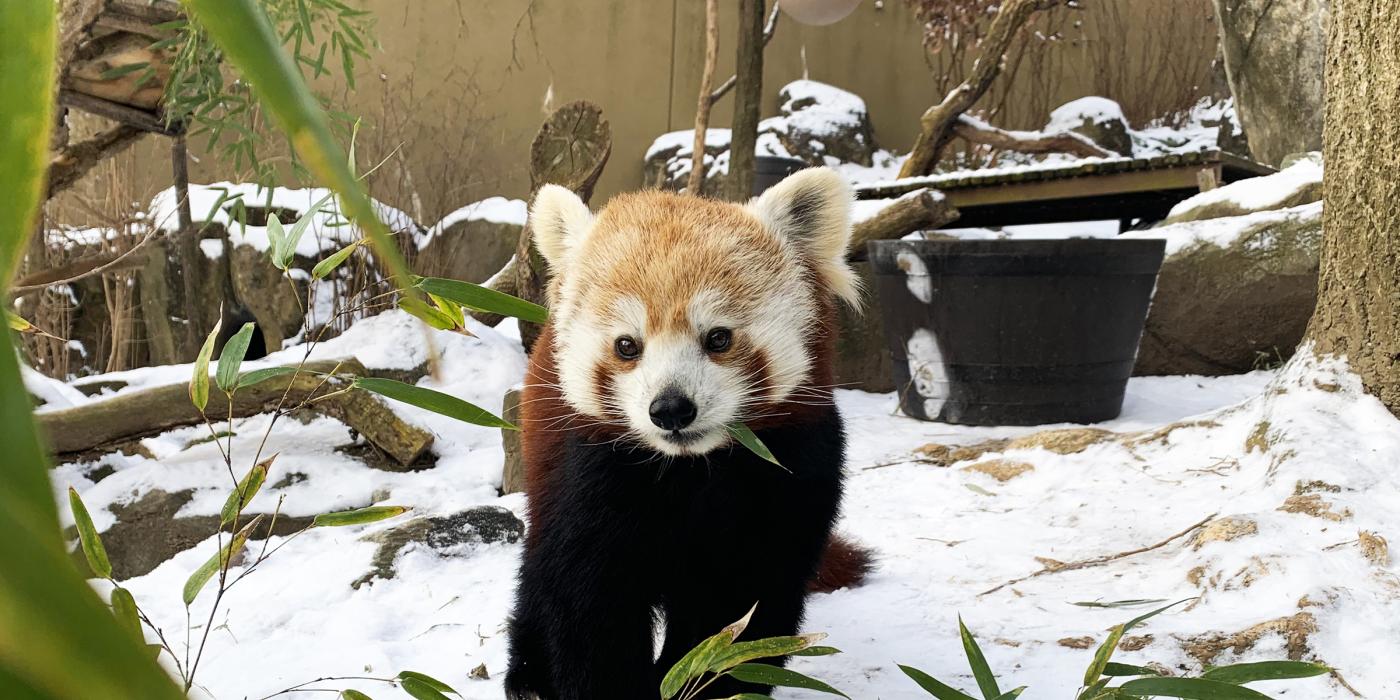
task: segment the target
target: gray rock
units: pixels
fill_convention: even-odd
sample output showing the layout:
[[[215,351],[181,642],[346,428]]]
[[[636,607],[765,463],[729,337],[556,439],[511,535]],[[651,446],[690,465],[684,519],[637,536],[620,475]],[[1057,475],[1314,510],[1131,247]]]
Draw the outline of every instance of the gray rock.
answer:
[[[396,527],[369,535],[363,539],[380,545],[371,561],[373,569],[351,585],[356,588],[376,578],[390,579],[396,575],[394,564],[399,554],[408,546],[417,543],[442,553],[460,546],[502,543],[515,544],[524,536],[524,524],[508,509],[497,506],[482,506],[463,511],[453,515],[416,518]]]
[[[1133,152],[1133,141],[1131,129],[1119,105],[1114,101],[1101,97],[1084,97],[1069,102],[1052,111],[1045,131],[1050,132],[1070,131],[1081,134],[1103,148],[1124,156],[1131,156]]]
[[[810,165],[824,165],[827,155],[841,162],[870,166],[876,147],[873,129],[864,100],[851,93],[811,80],[797,80],[783,87],[779,92],[780,116],[762,122],[759,129],[761,140],[763,134],[773,134],[791,156],[805,161]]]
[[[176,517],[176,513],[192,498],[193,490],[170,492],[153,490],[131,504],[113,506],[110,510],[117,518],[117,523],[100,534],[113,568],[113,577],[122,580],[144,575],[175,555],[199,544],[215,533],[219,526],[219,516]],[[271,525],[271,534],[286,536],[309,526],[313,518],[279,515],[274,525],[268,516],[250,538],[254,540],[266,539]],[[81,562],[80,569],[86,571],[86,563],[80,550],[76,545],[76,531],[71,527],[66,534],[72,546],[74,559]],[[257,513],[248,513],[240,520],[245,523],[256,517]]]
[[[1233,374],[1280,362],[1290,357],[1302,337],[1315,306],[1322,231],[1321,207],[1315,204],[1282,211],[1248,227],[1225,248],[1201,241],[1168,256],[1163,263],[1135,365],[1135,375]],[[1153,232],[1187,236],[1194,227],[1233,226],[1234,219],[1215,219],[1166,227]]]
[[[1228,78],[1253,157],[1262,162],[1277,165],[1290,153],[1321,149],[1324,111],[1324,78],[1328,0],[1215,0]]]
[[[514,255],[522,228],[519,223],[498,221],[487,218],[466,216],[449,219],[447,225],[435,227],[431,235],[414,256],[415,270],[422,275],[448,278],[481,284],[504,267]]]

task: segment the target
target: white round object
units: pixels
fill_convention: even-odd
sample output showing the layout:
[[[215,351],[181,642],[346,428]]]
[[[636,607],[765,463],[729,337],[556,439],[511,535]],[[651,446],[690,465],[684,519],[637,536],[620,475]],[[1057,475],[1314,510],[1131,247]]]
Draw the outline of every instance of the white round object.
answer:
[[[782,11],[796,21],[803,24],[821,26],[832,24],[850,15],[856,8],[862,0],[778,0]]]

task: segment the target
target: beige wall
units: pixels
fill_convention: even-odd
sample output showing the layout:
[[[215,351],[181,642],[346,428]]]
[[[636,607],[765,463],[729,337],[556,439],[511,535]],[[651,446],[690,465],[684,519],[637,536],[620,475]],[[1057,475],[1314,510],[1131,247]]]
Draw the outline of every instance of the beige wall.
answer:
[[[703,48],[703,2],[690,0],[364,0],[377,17],[381,51],[359,76],[357,89],[346,95],[350,111],[366,120],[358,147],[367,165],[399,149],[370,182],[374,195],[417,216],[425,225],[458,206],[494,194],[523,198],[529,188],[525,165],[530,141],[548,106],[584,98],[598,103],[614,128],[613,156],[598,189],[599,199],[639,185],[644,150],[658,133],[692,126]],[[1204,80],[1216,30],[1208,14],[1209,0],[1168,0],[1173,16],[1165,21],[1156,0],[1103,0],[1061,21],[1062,26],[1082,25],[1051,46],[1039,75],[1023,77],[1013,85],[1001,123],[1021,127],[1043,124],[1045,108],[1085,94],[1103,94],[1118,85],[1140,84],[1142,71],[1155,77],[1169,60],[1180,81]],[[805,27],[783,17],[765,58],[764,116],[775,113],[778,87],[803,75],[856,92],[866,99],[881,146],[904,150],[913,142],[919,114],[937,97],[923,53],[920,26],[902,0],[865,0],[853,16],[830,27]],[[152,137],[130,157],[140,191],[152,192],[169,184],[168,144]],[[723,1],[719,76],[732,74],[737,1]],[[191,179],[200,182],[237,177],[225,163],[201,153],[196,141]],[[1115,70],[1139,73],[1139,80],[1124,81],[1105,75],[1104,57],[1123,53]],[[714,126],[727,126],[733,103],[727,98],[715,108]]]

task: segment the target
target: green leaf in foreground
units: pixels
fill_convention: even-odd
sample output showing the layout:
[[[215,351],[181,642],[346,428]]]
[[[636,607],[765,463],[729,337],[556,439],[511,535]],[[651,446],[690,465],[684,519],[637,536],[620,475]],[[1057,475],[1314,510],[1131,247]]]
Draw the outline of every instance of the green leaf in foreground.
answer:
[[[759,659],[792,655],[810,647],[816,642],[824,639],[827,635],[820,633],[775,637],[733,644],[716,657],[706,669],[711,672],[719,673],[739,664]]]
[[[790,656],[825,656],[842,653],[839,649],[829,646],[813,646],[791,653]]]
[[[728,674],[735,679],[747,682],[784,687],[797,688],[817,691],[849,698],[847,695],[826,683],[789,669],[772,665],[756,663],[745,663],[734,667]]]
[[[314,218],[333,197],[333,193],[328,193],[298,218],[286,235],[277,251],[278,265],[279,269],[287,269],[293,261],[299,241],[304,235]]]
[[[367,524],[399,516],[409,511],[409,508],[402,506],[371,506],[365,508],[317,515],[313,520],[312,527],[337,527]]]
[[[1135,618],[1124,624],[1113,627],[1108,638],[1097,648],[1092,663],[1086,670],[1083,682],[1084,686],[1092,686],[1104,673],[1105,669],[1124,634],[1142,622],[1164,612],[1169,609],[1196,598],[1188,598],[1171,603],[1148,612]]]
[[[133,596],[126,588],[116,587],[111,591],[110,600],[114,615],[119,623],[138,641],[144,643],[144,636],[138,610]]]
[[[247,322],[226,342],[220,354],[215,378],[217,386],[225,392],[231,394],[236,390],[239,371],[251,341],[255,326],[254,322]]]
[[[1202,674],[1202,678],[1226,683],[1239,684],[1257,681],[1307,678],[1331,673],[1331,668],[1321,664],[1310,662],[1282,660],[1234,664],[1209,669]]]
[[[1114,662],[1110,662],[1105,665],[1103,672],[1104,676],[1114,677],[1137,676],[1161,676],[1159,672],[1149,667],[1139,666]]]
[[[84,555],[93,573],[100,578],[109,579],[112,574],[112,568],[104,546],[96,530],[89,513],[76,490],[70,487],[68,491],[70,506]]]
[[[210,385],[209,376],[209,367],[214,347],[222,322],[218,321],[206,338],[194,364],[190,385],[190,395],[193,405],[203,413],[207,405]]]
[[[451,301],[473,310],[498,314],[540,324],[547,322],[549,313],[544,307],[479,285],[461,281],[442,278],[421,277],[415,279],[415,286],[422,291]]]
[[[660,687],[660,693],[663,700],[669,700],[679,693],[688,681],[702,675],[711,667],[718,656],[733,645],[734,640],[746,629],[757,607],[756,603],[743,617],[700,643],[690,650],[670,668],[663,678]]]
[[[7,310],[3,310],[3,314],[6,320],[7,326],[12,330],[19,332],[26,332],[33,328],[32,324],[27,320],[22,317]]]
[[[938,700],[978,700],[947,685],[918,669],[904,665],[897,666],[910,678],[923,689]]]
[[[258,515],[236,534],[231,539],[228,543],[191,574],[184,585],[182,593],[183,601],[187,607],[195,600],[199,593],[214,575],[227,565],[233,555],[240,552],[256,526],[260,524],[264,516]]]
[[[984,655],[973,636],[959,615],[958,619],[960,636],[970,666],[979,688],[987,700],[995,700],[1002,695],[995,677]]]
[[[399,299],[398,308],[418,318],[433,328],[440,330],[453,330],[458,327],[457,323],[451,315],[418,299],[406,298]]]
[[[516,426],[470,403],[453,396],[429,389],[385,378],[357,377],[353,382],[352,386],[395,400],[475,425],[516,430]]]
[[[276,366],[254,370],[240,374],[236,383],[236,389],[250,387],[276,377],[283,376],[296,373],[300,368],[289,366]]]
[[[221,526],[227,526],[234,522],[238,516],[258,492],[264,484],[270,467],[278,455],[274,455],[254,465],[229,495],[221,511]]]
[[[340,692],[340,700],[373,700],[371,697],[364,693],[353,689],[345,689]]]
[[[281,253],[285,246],[286,234],[278,216],[274,213],[268,216],[266,230],[269,241],[269,255],[274,266],[280,270],[286,270],[286,264],[282,259]]]
[[[1149,678],[1127,681],[1119,689],[1122,693],[1134,697],[1158,697],[1181,698],[1189,700],[1271,700],[1267,695],[1242,686],[1199,678]]]
[[[360,245],[361,241],[357,240],[343,247],[336,252],[318,262],[313,268],[311,274],[314,279],[323,279],[346,261],[349,257]]]
[[[447,696],[431,685],[423,681],[416,678],[408,678],[400,681],[400,685],[406,693],[417,700],[448,700]]]
[[[781,467],[781,464],[750,428],[744,424],[737,422],[726,426],[727,431],[742,445],[761,458]]]
[[[435,678],[419,672],[405,670],[400,672],[396,677],[401,681],[407,681],[412,680],[425,685],[435,690],[445,693],[452,693],[457,694],[457,691],[449,685]]]

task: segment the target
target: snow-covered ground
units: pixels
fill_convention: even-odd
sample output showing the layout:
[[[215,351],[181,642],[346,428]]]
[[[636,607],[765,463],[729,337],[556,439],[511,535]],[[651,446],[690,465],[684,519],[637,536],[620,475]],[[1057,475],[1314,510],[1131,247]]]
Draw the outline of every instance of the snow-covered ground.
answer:
[[[1026,435],[1043,428],[973,428],[915,421],[895,414],[895,396],[841,390],[837,398],[850,430],[849,477],[842,530],[880,551],[879,566],[865,586],[812,598],[806,629],[827,632],[843,655],[795,660],[794,667],[827,680],[856,698],[921,698],[894,664],[912,664],[956,685],[973,688],[956,633],[956,616],[962,614],[1006,684],[1031,686],[1026,698],[1069,698],[1093,652],[1058,643],[1085,635],[1101,642],[1106,629],[1142,610],[1075,606],[1075,602],[1201,598],[1136,630],[1151,641],[1118,659],[1130,663],[1159,662],[1175,672],[1201,669],[1182,644],[1286,617],[1316,624],[1305,640],[1306,656],[1333,664],[1366,698],[1400,697],[1400,569],[1358,542],[1360,532],[1395,537],[1400,527],[1400,424],[1336,361],[1296,360],[1282,370],[1219,378],[1167,377],[1132,379],[1122,417],[1095,427],[1113,431],[1078,452],[1008,445],[944,467],[917,458],[926,444],[961,446]],[[377,546],[364,536],[395,526],[394,521],[366,527],[312,530],[289,544],[224,597],[198,683],[217,699],[256,698],[320,676],[389,676],[407,667],[450,682],[468,698],[499,698],[507,647],[504,632],[520,544],[464,545],[445,553],[413,545],[397,558],[397,577],[351,588],[369,569]],[[499,433],[395,404],[401,416],[436,433],[436,467],[406,474],[374,470],[333,449],[352,440],[349,429],[331,418],[280,422],[264,452],[279,453],[269,485],[294,472],[303,476],[261,491],[250,510],[266,511],[284,496],[283,514],[303,515],[380,503],[413,506],[416,515],[448,515],[476,505],[500,505],[523,515],[522,495],[497,496],[502,458]],[[315,357],[356,357],[369,367],[412,367],[425,360],[430,347],[441,356],[441,379],[424,383],[497,411],[504,391],[521,380],[525,359],[510,329],[470,328],[478,337],[433,331],[431,346],[418,322],[397,311],[365,320],[315,351]],[[64,464],[53,471],[59,495],[70,485],[78,488],[101,530],[112,526],[111,505],[133,502],[152,489],[196,491],[180,515],[215,514],[228,492],[228,474],[202,428],[176,430],[145,441],[154,458],[107,456],[112,473],[93,483],[93,464]],[[212,538],[125,584],[180,650],[187,618],[180,591],[188,575],[214,551]],[[1225,537],[1198,543],[1195,532],[1155,549],[1092,567],[1048,574],[982,593],[1050,566],[1113,555],[1157,543],[1213,515]],[[1353,697],[1334,680],[1323,678],[1259,686],[1278,697],[1324,699]],[[1265,634],[1253,646],[1223,653],[1215,662],[1282,658],[1288,645],[1283,635]],[[235,422],[234,456],[241,473],[269,419],[257,417]],[[124,372],[133,387],[186,381],[188,366]],[[1030,466],[1006,482],[966,467],[991,460]],[[196,627],[208,614],[208,590],[191,607]],[[266,362],[290,362],[304,351],[292,347]],[[392,697],[382,684],[358,683],[376,697]],[[490,680],[469,679],[469,671],[484,664]],[[49,387],[70,403],[90,400]]]

